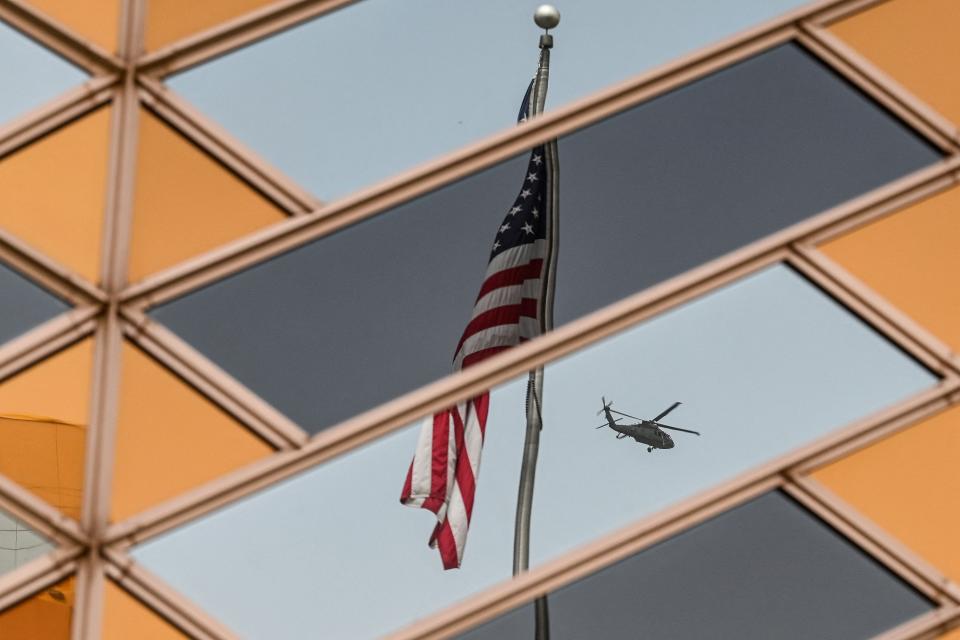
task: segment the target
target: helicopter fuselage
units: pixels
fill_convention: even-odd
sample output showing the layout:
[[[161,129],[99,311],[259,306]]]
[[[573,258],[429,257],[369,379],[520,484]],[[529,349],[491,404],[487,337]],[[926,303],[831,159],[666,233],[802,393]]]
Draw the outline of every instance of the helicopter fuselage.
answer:
[[[652,421],[643,421],[639,423],[631,424],[619,424],[615,422],[613,417],[608,410],[605,412],[609,427],[620,434],[618,438],[628,437],[633,438],[636,442],[644,444],[651,448],[662,449],[670,449],[675,446],[673,439]]]

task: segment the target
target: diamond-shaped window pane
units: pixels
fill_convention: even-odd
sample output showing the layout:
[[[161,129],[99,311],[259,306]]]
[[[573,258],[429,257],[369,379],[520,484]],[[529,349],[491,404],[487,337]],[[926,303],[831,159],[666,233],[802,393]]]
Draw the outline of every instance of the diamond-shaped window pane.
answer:
[[[65,311],[69,308],[64,302],[50,294],[17,272],[0,263],[0,297],[4,302],[4,308],[0,316],[0,345]]]
[[[539,30],[530,18],[535,4],[504,0],[423,0],[398,4],[390,0],[364,0],[175,77],[170,84],[254,150],[324,199],[331,200],[510,126],[526,84],[535,71]],[[667,2],[624,0],[567,0],[559,7],[564,16],[556,34],[548,108],[558,107],[804,4],[801,0],[674,0]]]
[[[934,385],[936,378],[792,270],[776,265],[546,366],[541,441],[532,520],[531,565],[537,565],[670,506]],[[526,375],[492,389],[476,502],[461,569],[443,573],[437,553],[425,544],[434,525],[431,514],[402,508],[397,502],[417,441],[417,424],[286,481],[136,549],[140,561],[243,636],[273,638],[378,636],[510,576],[517,481],[524,439]],[[615,402],[614,408],[639,417],[652,417],[677,399],[685,403],[670,415],[669,425],[700,431],[701,436],[676,432],[672,449],[650,451],[630,438],[619,440],[611,429],[597,430],[601,395]],[[285,584],[282,598],[274,597],[276,584]]]
[[[87,77],[84,73],[53,53],[11,27],[0,21],[0,60],[4,61],[0,68],[0,85],[3,89],[0,93],[0,126],[32,109],[49,101],[71,88],[83,82]]]
[[[940,159],[936,151],[795,44],[779,47],[560,139],[560,239],[556,311],[558,324],[572,320]],[[517,157],[160,307],[152,314],[237,379],[309,431],[315,432],[450,373],[453,353],[479,290],[494,235],[523,180],[526,158]]]

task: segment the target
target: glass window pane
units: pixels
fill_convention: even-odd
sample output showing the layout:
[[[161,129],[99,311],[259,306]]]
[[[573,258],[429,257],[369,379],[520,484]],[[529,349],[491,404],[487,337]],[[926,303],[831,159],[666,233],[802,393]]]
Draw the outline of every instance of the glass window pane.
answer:
[[[822,251],[953,348],[960,350],[960,292],[956,286],[956,274],[960,268],[960,254],[957,250],[957,240],[960,236],[960,189],[954,188],[928,198],[903,210],[856,229],[821,246]]]
[[[6,573],[29,562],[53,550],[54,546],[47,538],[34,531],[27,525],[0,508],[0,574]]]
[[[0,21],[0,60],[8,61],[0,67],[0,86],[5,87],[0,97],[0,125],[44,103],[53,99],[67,90],[85,81],[88,76],[53,53],[4,23]],[[17,64],[10,64],[14,59]]]
[[[117,36],[120,19],[120,0],[85,0],[81,3],[74,0],[28,0],[29,4],[34,6],[82,37],[87,38],[107,52],[112,53],[117,49]]]
[[[736,638],[740,639],[869,638],[932,609],[929,602],[783,494],[773,491],[548,595],[550,637],[559,640],[582,638]],[[533,605],[526,605],[459,637],[465,640],[509,640],[533,637]]]
[[[954,507],[960,494],[960,476],[957,472],[957,462],[960,458],[960,409],[952,408],[815,472],[813,476],[858,510],[877,523],[953,580],[960,579],[960,554],[956,542],[960,534],[960,513]]]
[[[535,3],[495,0],[471,3],[460,0],[422,0],[411,3],[364,0],[173,78],[170,84],[245,143],[324,200],[333,199],[512,125],[523,90],[535,70],[539,30],[531,20]],[[564,17],[556,33],[549,106],[558,107],[804,4],[801,0],[684,0],[665,3],[652,0],[567,0],[560,8]]]
[[[541,444],[532,522],[531,563],[537,564],[695,494],[936,383],[937,379],[789,268],[777,265],[549,365],[546,369]],[[243,636],[281,638],[302,636],[363,637],[381,634],[510,576],[517,481],[524,435],[525,377],[493,389],[471,530],[461,570],[442,572],[437,552],[426,547],[433,516],[399,506],[397,502],[416,442],[419,425],[397,432],[135,549],[136,558]],[[686,402],[670,416],[670,425],[701,431],[702,437],[676,432],[674,449],[650,451],[629,439],[617,440],[609,429],[597,430],[601,394],[615,401],[615,408],[639,417],[652,417],[676,399]],[[285,584],[281,598],[272,587]]]
[[[101,256],[100,246],[107,188],[106,181],[108,165],[108,137],[111,111],[107,106],[59,129],[0,161],[0,225],[93,283],[98,280]]]
[[[285,219],[284,213],[208,155],[149,112],[141,111],[138,144],[138,158],[129,269],[129,280],[134,281],[267,225]]]
[[[66,304],[12,269],[0,263],[0,298],[6,302],[4,311],[0,316],[0,345],[69,309]]]
[[[960,23],[960,4],[952,0],[889,0],[874,5],[867,10],[857,12],[851,17],[831,26],[830,30],[848,42],[878,67],[943,115],[955,122],[960,121],[960,94],[947,79],[953,75],[960,62],[960,42],[955,36],[955,25]]]
[[[272,453],[272,448],[157,362],[129,343],[124,343],[122,351],[122,377],[115,452],[111,514],[112,521],[119,521],[157,503]]]
[[[13,639],[42,638],[46,640],[68,640],[70,636],[70,628],[75,597],[75,579],[71,578],[52,586],[7,610],[0,613],[0,637]]]
[[[214,27],[249,12],[270,4],[274,0],[205,0],[199,3],[182,0],[150,0],[146,5],[145,48],[151,51],[197,32]]]
[[[86,428],[93,358],[93,339],[86,339],[40,362],[0,383],[0,472],[55,506],[69,516],[78,519],[81,505]]]
[[[104,605],[101,640],[127,640],[133,638],[140,640],[186,640],[186,636],[180,632],[135,598],[111,581],[107,579],[104,589]]]
[[[561,139],[559,146],[561,162],[561,223],[556,318],[563,323],[705,262],[938,159],[937,153],[795,45],[786,45]],[[453,352],[474,303],[496,228],[516,195],[526,167],[523,156],[474,175],[334,235],[312,243],[154,310],[153,315],[308,431],[314,432],[449,373]]]

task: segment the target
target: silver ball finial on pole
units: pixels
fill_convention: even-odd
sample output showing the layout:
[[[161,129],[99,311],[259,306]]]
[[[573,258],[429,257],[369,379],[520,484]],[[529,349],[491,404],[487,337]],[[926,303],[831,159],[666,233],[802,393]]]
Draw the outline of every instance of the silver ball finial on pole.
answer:
[[[553,44],[553,37],[547,32],[558,25],[560,21],[560,12],[552,5],[545,4],[540,6],[535,10],[534,17],[534,21],[539,27],[544,29],[545,33],[540,37],[540,47],[550,49]]]
[[[535,10],[534,19],[536,25],[546,30],[554,28],[560,23],[560,12],[552,5],[545,4],[540,6]]]

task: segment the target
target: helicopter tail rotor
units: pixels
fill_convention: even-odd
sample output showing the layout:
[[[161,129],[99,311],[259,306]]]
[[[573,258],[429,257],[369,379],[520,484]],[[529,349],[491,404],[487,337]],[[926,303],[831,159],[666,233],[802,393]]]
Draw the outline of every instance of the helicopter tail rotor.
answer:
[[[598,416],[602,414],[613,405],[613,401],[607,402],[603,396],[601,397],[603,408],[597,412]]]

